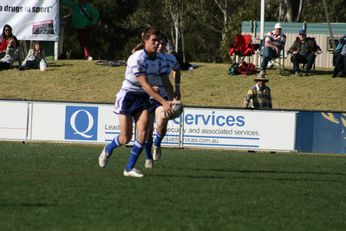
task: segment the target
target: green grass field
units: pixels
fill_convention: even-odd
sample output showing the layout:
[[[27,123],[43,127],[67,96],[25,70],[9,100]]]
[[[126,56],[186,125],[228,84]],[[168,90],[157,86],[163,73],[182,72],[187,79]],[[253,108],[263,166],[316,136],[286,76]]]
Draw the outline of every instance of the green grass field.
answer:
[[[2,142],[0,146],[0,230],[139,230],[297,230],[344,230],[346,226],[345,214],[346,208],[346,156],[303,154],[285,154],[251,153],[231,151],[215,151],[164,149],[164,155],[152,170],[143,169],[144,157],[143,153],[137,165],[146,175],[143,179],[127,178],[121,175],[129,154],[129,148],[120,148],[114,153],[106,169],[98,168],[97,159],[102,146],[97,145],[51,144],[34,143],[28,144]]]

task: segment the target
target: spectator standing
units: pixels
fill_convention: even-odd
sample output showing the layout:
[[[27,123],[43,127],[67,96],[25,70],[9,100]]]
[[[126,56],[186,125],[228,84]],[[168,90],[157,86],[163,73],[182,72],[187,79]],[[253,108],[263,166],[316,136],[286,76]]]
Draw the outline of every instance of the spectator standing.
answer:
[[[6,24],[3,28],[2,33],[0,36],[0,58],[4,57],[5,56],[8,45],[9,40],[15,37],[12,33],[12,27],[10,25]]]
[[[32,69],[39,69],[40,67],[40,62],[43,60],[46,64],[45,57],[45,52],[40,43],[37,41],[38,42],[34,42],[32,48],[30,49],[29,50],[27,55],[22,64],[19,68],[19,70]]]
[[[95,27],[99,19],[99,14],[98,10],[91,5],[87,0],[76,0],[78,1],[70,0],[62,0],[63,4],[68,7],[72,9],[72,23],[77,33],[80,45],[85,59],[90,61],[93,59],[91,53],[92,35]]]
[[[257,83],[249,89],[245,98],[244,97],[244,102],[243,106],[244,108],[265,109],[271,109],[272,107],[271,89],[267,86],[266,87],[266,83],[270,81],[264,77],[257,77],[253,80]]]
[[[276,23],[273,31],[268,32],[265,38],[264,42],[264,46],[262,49],[262,55],[261,70],[258,76],[259,77],[264,77],[266,73],[266,69],[269,61],[280,56],[280,53],[284,47],[286,42],[286,35],[282,32],[282,28],[281,23]]]
[[[144,175],[134,167],[143,149],[147,131],[148,121],[149,96],[153,98],[160,103],[168,114],[172,114],[171,103],[166,100],[157,93],[147,81],[150,75],[154,75],[159,78],[163,70],[165,64],[162,54],[157,53],[160,31],[154,28],[149,28],[144,35],[144,49],[137,51],[130,56],[127,62],[127,67],[125,73],[125,79],[120,90],[116,96],[114,111],[118,115],[120,127],[120,134],[114,137],[111,143],[107,144],[102,151],[99,157],[99,167],[105,167],[114,149],[129,142],[132,139],[133,121],[137,130],[135,139],[127,165],[124,170],[123,175],[129,177],[143,177]]]
[[[322,52],[321,48],[317,45],[315,38],[307,37],[306,31],[304,29],[300,29],[302,30],[299,30],[299,35],[296,39],[293,44],[288,51],[288,53],[292,54],[291,60],[293,64],[293,71],[296,76],[301,75],[301,71],[299,68],[299,64],[301,63],[306,64],[306,69],[304,75],[308,76],[311,72],[311,69],[314,63],[315,63],[315,59],[317,54],[321,54]]]
[[[334,53],[335,57],[335,66],[333,72],[333,77],[341,77],[346,76],[346,35],[342,35],[344,36],[340,37],[338,45],[336,48]]]

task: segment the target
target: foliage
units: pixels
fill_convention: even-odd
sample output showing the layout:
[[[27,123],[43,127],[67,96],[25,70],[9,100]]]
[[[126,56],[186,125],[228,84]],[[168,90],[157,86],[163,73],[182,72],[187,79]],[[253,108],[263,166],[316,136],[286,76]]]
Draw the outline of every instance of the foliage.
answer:
[[[178,51],[189,60],[209,62],[220,62],[228,49],[228,42],[236,34],[241,32],[241,21],[260,20],[260,1],[256,0],[243,1],[239,0],[198,0],[194,1],[172,0],[117,0],[113,1],[103,0],[98,1],[94,0],[93,4],[101,13],[101,21],[96,30],[93,41],[95,58],[104,58],[113,59],[118,58],[125,59],[129,56],[131,49],[140,41],[140,34],[147,26],[156,26],[171,38],[173,42],[178,41]],[[304,0],[300,17],[300,21],[313,22],[326,22],[322,1],[317,2],[313,0]],[[265,20],[270,21],[279,21],[288,19],[282,15],[285,4],[292,3],[292,10],[296,11],[300,0],[283,1],[279,0],[266,1]],[[71,16],[65,19],[64,53],[71,50],[71,57],[77,58],[81,57],[79,46],[71,25]],[[346,22],[346,0],[329,0],[328,7],[331,22]],[[62,6],[62,15],[66,15],[68,11]]]

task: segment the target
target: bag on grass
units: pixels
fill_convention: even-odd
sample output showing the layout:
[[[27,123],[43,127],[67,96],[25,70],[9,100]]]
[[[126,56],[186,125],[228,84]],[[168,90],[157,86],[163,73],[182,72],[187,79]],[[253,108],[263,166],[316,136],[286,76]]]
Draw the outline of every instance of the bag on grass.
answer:
[[[238,71],[239,65],[238,63],[233,63],[229,66],[228,70],[228,74],[234,76],[232,75],[237,75],[241,73]]]

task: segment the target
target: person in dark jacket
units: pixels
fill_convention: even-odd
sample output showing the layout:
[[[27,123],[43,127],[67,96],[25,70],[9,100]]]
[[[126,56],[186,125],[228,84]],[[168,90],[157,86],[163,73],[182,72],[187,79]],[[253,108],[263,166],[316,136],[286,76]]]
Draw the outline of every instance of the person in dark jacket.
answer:
[[[301,63],[306,64],[306,69],[304,74],[306,75],[310,75],[312,66],[315,62],[315,59],[317,54],[321,54],[322,52],[321,48],[317,45],[315,38],[307,37],[306,33],[307,32],[303,29],[299,31],[299,35],[296,39],[293,44],[288,51],[288,53],[292,54],[291,60],[293,64],[293,72],[297,75],[301,75],[301,71],[299,68],[299,64]]]
[[[333,73],[333,77],[345,77],[346,75],[346,35],[342,35],[344,36],[340,37],[338,45],[335,50],[334,53],[335,59],[335,63]]]

